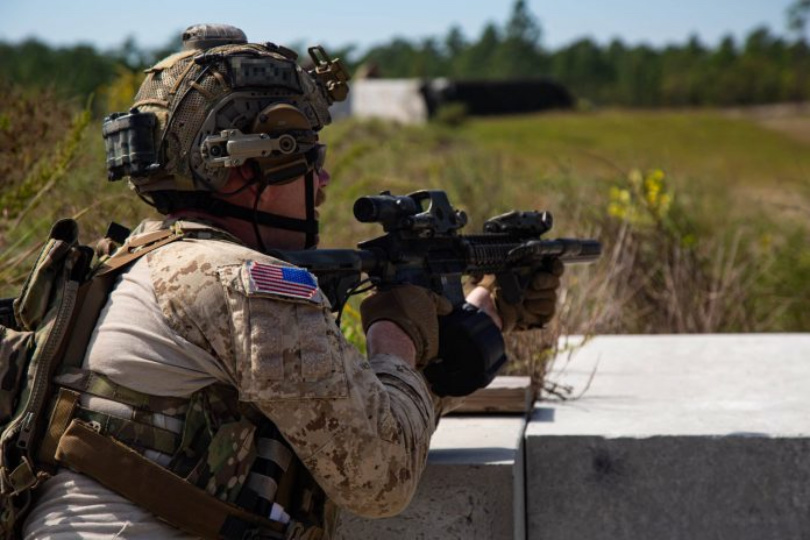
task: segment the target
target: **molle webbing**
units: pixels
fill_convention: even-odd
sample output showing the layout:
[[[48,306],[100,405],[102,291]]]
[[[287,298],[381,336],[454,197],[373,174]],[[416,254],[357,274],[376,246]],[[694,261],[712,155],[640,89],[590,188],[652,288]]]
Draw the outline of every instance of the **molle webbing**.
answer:
[[[102,374],[84,369],[68,368],[54,378],[54,382],[63,387],[69,388],[75,391],[125,404],[136,409],[173,416],[184,414],[188,404],[188,399],[147,395],[116,384]]]
[[[54,383],[60,387],[52,409],[48,427],[43,436],[39,454],[40,461],[55,466],[53,458],[59,439],[73,418],[78,418],[86,422],[100,432],[141,450],[153,450],[170,456],[176,454],[181,446],[181,435],[153,424],[153,414],[180,417],[187,411],[187,400],[178,398],[151,396],[117,385],[101,374],[75,368],[69,368],[54,378]],[[78,402],[81,393],[121,403],[133,409],[130,418],[123,418],[83,407]]]
[[[239,539],[247,532],[256,532],[255,519],[276,523],[280,531],[285,527],[279,523],[289,516],[291,496],[297,476],[293,452],[273,423],[251,407],[238,405],[235,392],[223,386],[209,387],[188,399],[147,395],[118,385],[100,373],[72,368],[55,377],[55,383],[61,386],[42,447],[50,456],[43,456],[43,461],[50,463],[60,461],[76,469],[75,464],[59,456],[76,456],[76,450],[59,452],[68,431],[79,425],[93,430],[98,436],[130,451],[125,462],[109,464],[85,473],[177,527],[185,529],[184,522],[142,503],[144,495],[116,489],[118,479],[93,474],[113,474],[135,461],[144,463],[144,472],[159,467],[196,496],[184,498],[193,506],[199,496],[219,502],[219,497],[256,517],[253,521],[246,521],[238,515],[230,515],[226,520],[221,538],[232,534]],[[236,433],[250,428],[252,444],[255,450],[242,481],[237,482],[237,492],[232,496],[230,479],[238,476],[232,472],[225,475],[215,465],[223,460],[222,450],[230,451],[231,445],[216,444],[214,440],[221,442],[223,433],[234,433],[233,425],[237,425]],[[94,396],[128,406],[131,410],[129,419],[82,407],[79,403],[80,394]],[[173,417],[177,422],[185,422],[181,434],[153,425],[155,413]],[[168,468],[157,465],[140,453],[148,448],[173,458]],[[80,456],[94,463],[118,460],[120,454],[108,454],[103,448],[94,448],[95,457]],[[219,426],[213,440],[206,426],[198,422],[204,417],[213,426]],[[207,507],[190,507],[187,511],[192,515],[207,511]],[[151,480],[149,485],[159,494],[165,490]],[[305,527],[311,533],[317,537],[320,531]],[[243,452],[234,445],[234,454]],[[202,440],[205,451],[198,448]],[[169,486],[169,491],[180,488]],[[214,454],[207,453],[215,447]]]
[[[26,367],[26,384],[20,390],[17,411],[0,438],[0,495],[3,511],[0,521],[0,538],[18,529],[30,504],[32,491],[53,472],[53,457],[59,438],[76,412],[78,394],[62,389],[56,397],[52,381],[53,374],[64,365],[81,365],[93,329],[115,278],[125,267],[139,257],[182,236],[181,231],[162,231],[157,234],[135,238],[107,260],[100,271],[91,267],[93,250],[78,244],[78,227],[74,220],[61,220],[54,225],[49,238],[26,281],[19,298],[14,301],[15,319],[34,336],[35,346]],[[49,407],[52,421],[45,427]]]
[[[133,450],[115,440],[97,433],[93,428],[78,420],[73,420],[59,442],[55,457],[60,462],[96,480],[105,486],[184,531],[207,539],[230,538],[242,538],[245,532],[258,529],[265,538],[284,538],[282,525],[262,518],[234,505],[218,500],[173,474],[162,467],[149,461]]]
[[[181,439],[180,435],[145,422],[121,418],[108,414],[76,406],[74,416],[86,422],[99,432],[113,436],[117,440],[137,449],[150,449],[168,455],[174,455],[180,447]]]

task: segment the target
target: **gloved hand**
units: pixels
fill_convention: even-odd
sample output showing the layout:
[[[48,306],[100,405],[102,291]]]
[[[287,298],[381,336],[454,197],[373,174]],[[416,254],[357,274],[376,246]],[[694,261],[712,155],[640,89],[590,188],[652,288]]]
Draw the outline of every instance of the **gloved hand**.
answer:
[[[502,323],[502,331],[507,332],[524,330],[543,327],[552,319],[556,311],[557,291],[560,285],[560,278],[564,271],[564,264],[558,259],[554,259],[549,267],[536,269],[531,277],[522,299],[519,303],[512,305],[506,303],[502,297],[501,291],[494,276],[487,276],[478,284],[490,289]]]
[[[387,290],[379,292],[362,301],[360,308],[364,332],[375,322],[388,319],[398,325],[413,341],[416,351],[417,368],[423,367],[430,360],[437,356],[439,347],[439,332],[438,315],[448,315],[452,310],[452,305],[447,299],[424,288],[409,284],[403,284]]]
[[[439,359],[426,366],[423,372],[434,393],[439,396],[464,396],[488,385],[507,360],[503,335],[491,316],[468,302],[456,309],[449,315],[440,319],[440,328]]]

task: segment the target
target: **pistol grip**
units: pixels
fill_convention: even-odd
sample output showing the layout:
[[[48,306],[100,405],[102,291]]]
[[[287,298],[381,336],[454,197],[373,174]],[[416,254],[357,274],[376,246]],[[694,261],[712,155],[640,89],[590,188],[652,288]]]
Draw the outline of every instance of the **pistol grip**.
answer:
[[[515,305],[521,302],[525,285],[521,283],[520,277],[516,271],[511,270],[509,271],[500,272],[496,274],[496,279],[501,290],[502,298],[508,305]]]

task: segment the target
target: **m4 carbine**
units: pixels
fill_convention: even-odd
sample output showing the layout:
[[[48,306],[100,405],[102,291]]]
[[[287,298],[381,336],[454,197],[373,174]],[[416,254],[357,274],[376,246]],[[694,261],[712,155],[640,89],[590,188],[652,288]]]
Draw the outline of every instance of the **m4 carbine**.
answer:
[[[534,271],[557,259],[566,264],[593,262],[601,255],[601,244],[595,240],[562,238],[547,240],[539,238],[553,227],[552,215],[547,212],[510,212],[487,220],[482,234],[463,235],[458,232],[467,224],[466,214],[452,207],[445,192],[438,190],[423,190],[399,197],[388,192],[357,199],[353,211],[358,222],[380,222],[386,234],[358,244],[358,249],[327,249],[296,251],[271,251],[271,255],[308,270],[318,277],[320,288],[329,299],[334,310],[340,312],[350,296],[366,285],[383,289],[404,283],[425,287],[447,298],[455,306],[454,313],[440,319],[440,358],[425,369],[425,373],[438,395],[464,395],[489,383],[505,360],[502,336],[488,316],[465,304],[462,277],[494,274],[501,289],[503,300],[511,305],[519,303]]]

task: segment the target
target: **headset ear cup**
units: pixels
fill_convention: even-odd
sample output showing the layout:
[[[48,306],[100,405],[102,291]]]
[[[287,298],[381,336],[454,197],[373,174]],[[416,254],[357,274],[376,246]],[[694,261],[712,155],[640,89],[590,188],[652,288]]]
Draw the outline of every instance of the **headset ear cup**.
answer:
[[[314,145],[317,139],[309,121],[302,111],[290,104],[284,103],[276,103],[265,108],[256,117],[251,127],[251,133],[266,133],[272,137],[278,137],[287,142],[280,155],[254,158],[264,180],[269,184],[281,184],[292,181],[308,172],[310,168],[304,156],[304,148]],[[307,146],[302,149],[302,143]]]
[[[292,105],[287,103],[275,103],[262,110],[255,118],[251,128],[251,133],[266,133],[271,134],[289,132],[294,130],[309,131],[312,129],[309,121],[305,115],[299,109]]]

